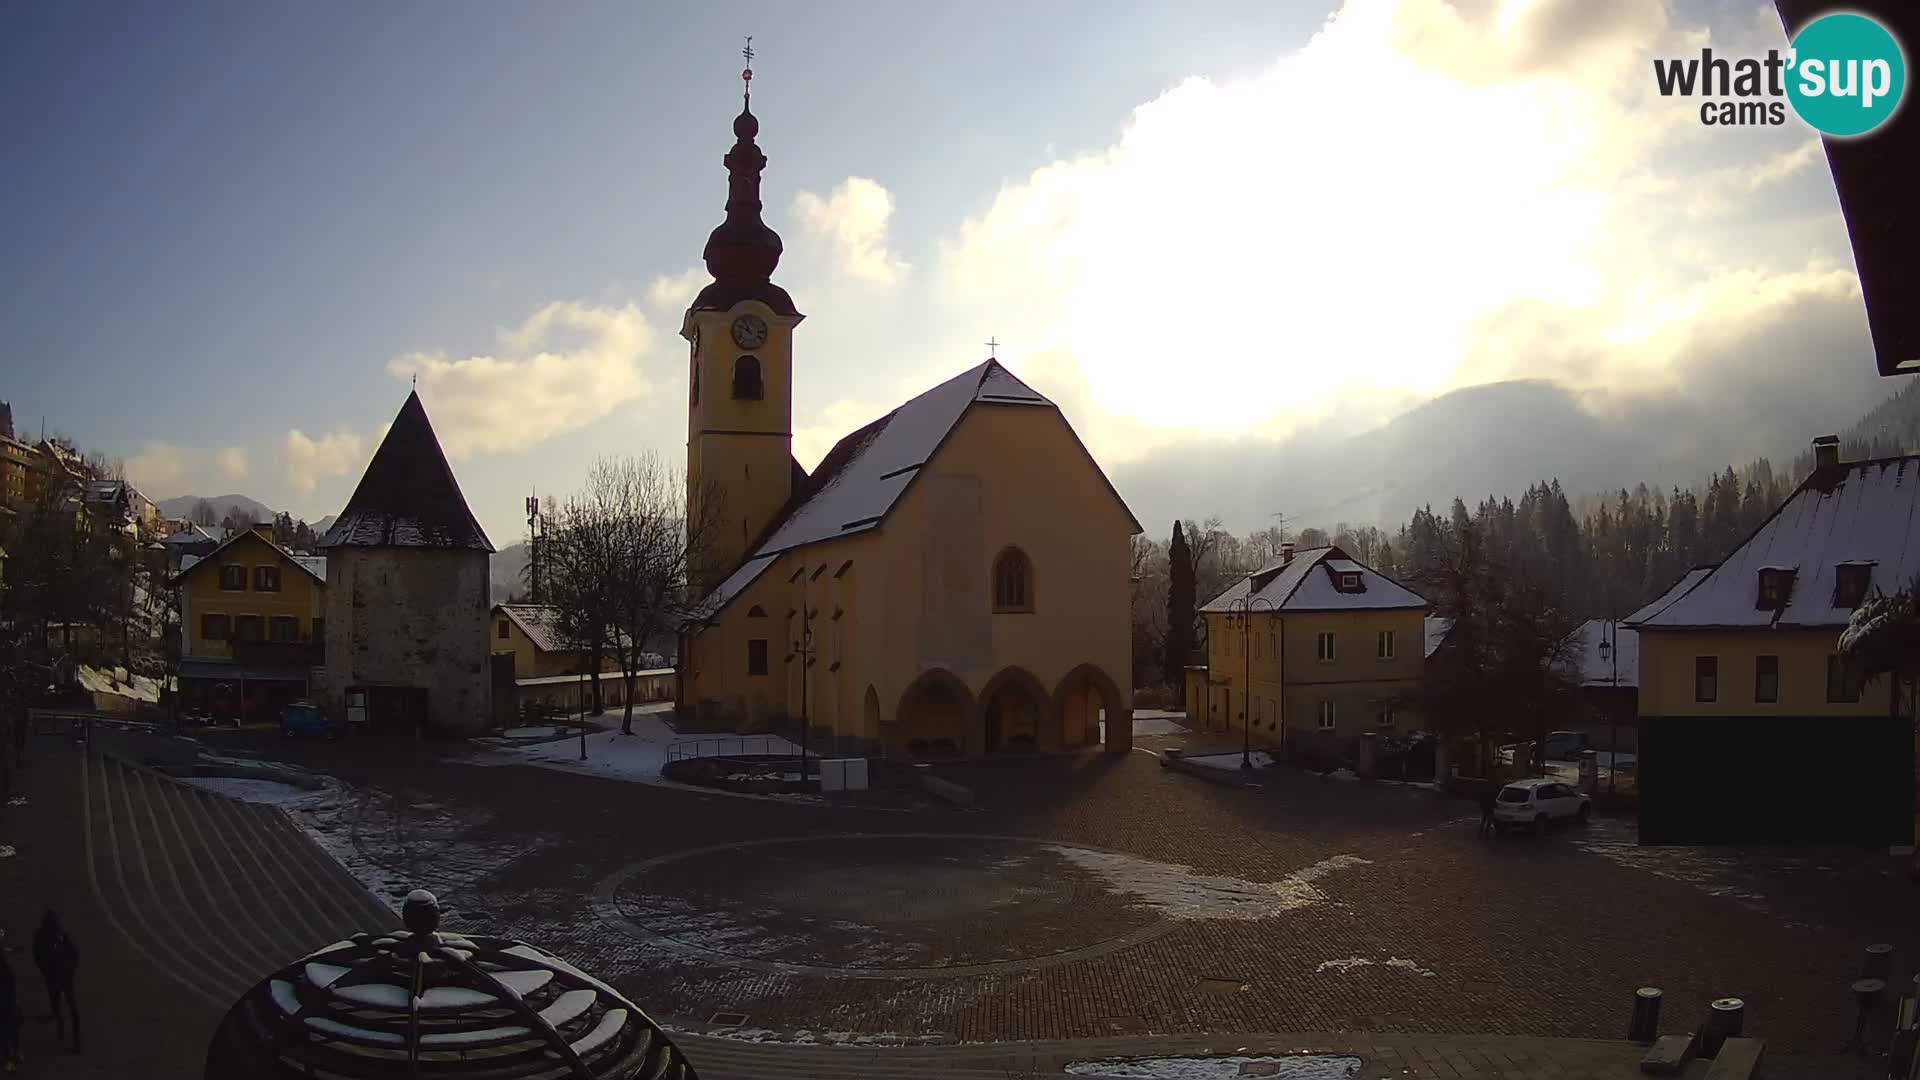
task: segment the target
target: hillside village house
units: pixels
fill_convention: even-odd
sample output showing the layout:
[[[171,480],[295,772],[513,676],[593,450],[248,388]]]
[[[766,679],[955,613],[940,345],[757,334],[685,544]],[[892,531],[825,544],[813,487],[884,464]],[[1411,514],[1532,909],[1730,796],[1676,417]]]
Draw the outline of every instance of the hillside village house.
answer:
[[[282,704],[307,696],[324,661],[326,573],[325,559],[295,555],[272,542],[270,526],[263,524],[235,535],[202,558],[189,556],[173,580],[180,588],[182,651],[179,673],[183,705],[224,717],[271,721]]]
[[[1876,590],[1897,591],[1920,574],[1920,456],[1840,462],[1836,438],[1815,439],[1815,470],[1758,529],[1715,567],[1690,574],[1676,589],[1627,620],[1639,633],[1640,784],[1642,836],[1701,839],[1732,828],[1770,839],[1848,839],[1887,834],[1887,843],[1911,843],[1915,729],[1911,694],[1899,699],[1889,678],[1867,686],[1837,652],[1837,640],[1856,607]]]
[[[416,392],[409,394],[347,504],[321,540],[328,580],[325,708],[378,732],[475,734],[492,725],[488,640],[490,596],[489,557],[494,549],[465,502]]]
[[[785,290],[770,282],[783,242],[761,219],[759,123],[747,107],[735,120],[726,219],[709,237],[704,260],[713,278],[684,314],[682,336],[690,342],[688,479],[691,499],[718,494],[718,536],[692,574],[703,601],[679,643],[681,723],[728,729],[803,717],[816,731],[895,756],[964,756],[1088,745],[1104,739],[1108,750],[1130,747],[1130,539],[1141,529],[1058,408],[990,357],[843,438],[810,474],[792,457],[793,335],[803,317]]]
[[[1258,744],[1336,748],[1356,742],[1362,733],[1416,730],[1421,724],[1416,704],[1427,654],[1445,637],[1445,626],[1429,626],[1425,599],[1332,546],[1298,550],[1287,543],[1276,561],[1241,579],[1198,610],[1206,624],[1207,664],[1189,671],[1185,691],[1189,717],[1202,730],[1239,733],[1244,726]]]

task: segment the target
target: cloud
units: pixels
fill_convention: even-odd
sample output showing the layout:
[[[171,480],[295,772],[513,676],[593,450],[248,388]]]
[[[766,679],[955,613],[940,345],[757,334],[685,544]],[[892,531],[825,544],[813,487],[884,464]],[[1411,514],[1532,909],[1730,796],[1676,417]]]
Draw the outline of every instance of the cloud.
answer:
[[[321,480],[353,473],[364,466],[378,440],[370,439],[346,429],[339,430],[316,439],[296,428],[289,431],[282,445],[282,458],[288,483],[301,495],[310,495]]]
[[[824,197],[804,190],[795,195],[792,212],[809,235],[827,245],[835,271],[862,283],[889,287],[904,279],[911,267],[888,247],[888,225],[894,209],[894,197],[883,185],[865,177],[849,177]]]
[[[221,448],[213,453],[214,465],[223,479],[235,481],[245,478],[249,471],[249,456],[246,450],[239,446]]]
[[[1251,432],[1271,441],[1339,419],[1354,424],[1449,390],[1494,378],[1553,373],[1590,392],[1697,385],[1701,338],[1790,310],[1815,278],[1831,290],[1847,256],[1844,231],[1808,222],[1808,195],[1795,187],[1819,152],[1803,128],[1704,129],[1690,105],[1658,97],[1648,57],[1697,50],[1707,34],[1676,22],[1658,0],[1597,4],[1582,0],[1349,0],[1305,46],[1250,79],[1227,83],[1191,78],[1135,109],[1112,146],[1046,164],[1006,187],[940,243],[933,292],[956,325],[988,325],[1030,357],[1048,357],[1035,385],[1064,402],[1089,444],[1110,464],[1198,434]],[[1726,33],[1759,43],[1766,28],[1741,21]],[[1828,213],[1833,200],[1813,192],[1813,211]],[[1769,232],[1799,220],[1790,243]]]
[[[127,478],[151,497],[168,497],[183,490],[191,470],[188,451],[167,442],[148,442],[139,453],[127,458],[124,464]]]
[[[661,275],[654,278],[647,290],[647,301],[654,306],[677,313],[685,309],[711,278],[704,265],[695,265],[676,275]]]
[[[443,353],[417,352],[395,357],[387,368],[397,378],[414,377],[446,453],[458,459],[476,453],[514,451],[592,424],[625,404],[650,395],[655,387],[642,366],[659,337],[635,304],[607,307],[557,300],[534,312],[522,325],[498,331],[498,355],[473,355],[457,359]]]

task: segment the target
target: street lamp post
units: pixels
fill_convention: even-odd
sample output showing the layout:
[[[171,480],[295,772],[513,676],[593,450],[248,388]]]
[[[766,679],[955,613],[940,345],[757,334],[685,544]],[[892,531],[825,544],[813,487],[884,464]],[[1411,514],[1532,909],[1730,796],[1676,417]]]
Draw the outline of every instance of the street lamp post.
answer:
[[[1251,695],[1251,635],[1254,613],[1264,609],[1271,617],[1273,604],[1262,596],[1236,598],[1227,605],[1229,621],[1238,621],[1243,637],[1243,668],[1245,683],[1242,689],[1241,716],[1243,727],[1243,757],[1241,765],[1242,770],[1251,770],[1252,766],[1250,755],[1250,717],[1248,706]]]
[[[800,711],[801,734],[800,782],[803,786],[807,783],[810,733],[808,690],[809,686],[808,671],[816,651],[811,626],[812,614],[808,607],[807,586],[807,568],[802,564],[790,579],[790,583],[798,582],[801,588],[801,601],[800,612],[802,627],[799,638],[791,643],[791,651],[787,657],[788,662],[798,658],[801,666],[802,690]]]
[[[1610,798],[1615,794],[1615,774],[1617,770],[1617,754],[1618,689],[1617,682],[1618,672],[1617,621],[1609,619],[1599,647],[1602,658],[1609,661],[1611,665],[1609,684],[1611,692],[1608,702],[1609,728],[1608,789]]]

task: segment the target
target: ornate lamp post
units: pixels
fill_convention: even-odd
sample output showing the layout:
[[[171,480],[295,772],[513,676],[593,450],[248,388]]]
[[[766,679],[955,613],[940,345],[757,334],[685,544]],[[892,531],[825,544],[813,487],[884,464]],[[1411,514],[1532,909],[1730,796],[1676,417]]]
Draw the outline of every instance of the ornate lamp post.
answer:
[[[1242,770],[1251,770],[1252,766],[1250,755],[1250,720],[1248,705],[1251,696],[1251,652],[1252,628],[1255,613],[1263,610],[1271,617],[1274,605],[1262,596],[1236,598],[1227,605],[1229,624],[1235,624],[1241,629],[1243,638],[1243,666],[1246,684],[1243,688],[1240,715],[1243,726],[1243,757],[1241,766]]]
[[[1615,793],[1615,774],[1617,770],[1617,757],[1618,685],[1617,622],[1610,619],[1606,625],[1599,648],[1601,658],[1611,664],[1609,684],[1612,693],[1608,699],[1609,728],[1608,791],[1611,798]]]

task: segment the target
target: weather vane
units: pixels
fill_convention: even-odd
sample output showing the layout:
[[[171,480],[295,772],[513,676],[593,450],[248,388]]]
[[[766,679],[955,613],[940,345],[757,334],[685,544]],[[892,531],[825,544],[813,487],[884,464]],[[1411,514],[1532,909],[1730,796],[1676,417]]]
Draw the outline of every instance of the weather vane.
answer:
[[[755,51],[751,44],[753,37],[748,34],[742,54],[747,64],[742,73],[743,82],[745,86],[744,95],[750,97],[753,74],[751,63],[755,55]]]

